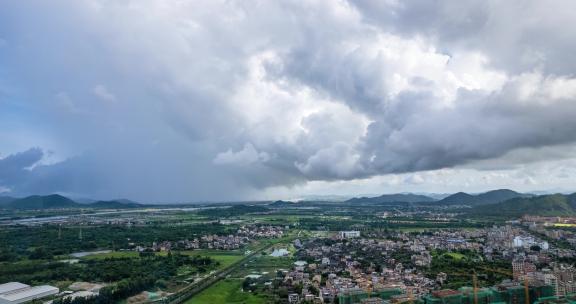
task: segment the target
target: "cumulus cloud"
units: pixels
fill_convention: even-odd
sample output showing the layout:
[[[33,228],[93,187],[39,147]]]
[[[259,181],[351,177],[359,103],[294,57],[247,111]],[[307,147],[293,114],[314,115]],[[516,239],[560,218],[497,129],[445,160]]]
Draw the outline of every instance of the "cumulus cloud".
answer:
[[[343,1],[306,0],[290,2],[226,1],[80,1],[59,0],[49,3],[4,2],[0,4],[0,36],[5,42],[0,49],[0,106],[10,105],[0,125],[29,120],[30,130],[41,130],[45,144],[68,159],[27,169],[0,170],[0,187],[8,187],[17,193],[62,192],[109,198],[124,196],[144,200],[197,200],[257,197],[268,189],[303,187],[309,183],[388,177],[382,186],[434,184],[435,176],[416,175],[393,177],[420,171],[438,172],[447,168],[487,169],[492,162],[501,168],[506,157],[520,150],[548,149],[560,150],[576,142],[576,69],[571,58],[576,48],[576,32],[565,26],[574,19],[574,3],[562,1]],[[513,167],[554,158],[553,153],[506,163]],[[23,143],[2,142],[0,150],[13,151]],[[42,157],[42,151],[28,152],[37,163]]]
[[[247,143],[242,150],[235,152],[231,150],[218,154],[214,160],[214,163],[222,165],[232,164],[241,165],[248,165],[256,163],[268,161],[270,157],[267,153],[263,152],[258,152],[251,143]]]

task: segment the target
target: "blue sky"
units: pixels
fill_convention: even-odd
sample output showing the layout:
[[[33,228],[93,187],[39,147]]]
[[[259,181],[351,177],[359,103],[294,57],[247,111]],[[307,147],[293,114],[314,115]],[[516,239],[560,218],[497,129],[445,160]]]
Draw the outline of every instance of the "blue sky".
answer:
[[[5,1],[0,4],[0,191],[7,195],[61,193],[77,197],[110,198],[124,197],[147,202],[296,198],[314,194],[354,195],[366,193],[483,191],[500,187],[523,191],[573,191],[576,165],[576,85],[575,70],[576,32],[570,26],[576,11],[576,3],[569,1],[352,1],[313,0],[273,1],[58,0],[54,1]]]

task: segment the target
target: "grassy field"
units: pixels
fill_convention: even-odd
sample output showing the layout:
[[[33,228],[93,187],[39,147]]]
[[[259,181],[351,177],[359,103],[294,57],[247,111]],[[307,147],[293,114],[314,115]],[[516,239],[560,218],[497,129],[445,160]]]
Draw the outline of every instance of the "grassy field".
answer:
[[[291,268],[295,259],[288,257],[280,257],[260,256],[242,265],[232,273],[232,277],[242,278],[249,274],[261,274],[268,273],[267,277],[272,278],[276,275],[276,271],[283,269],[283,270],[287,270]]]
[[[557,227],[576,227],[576,224],[560,223],[556,223],[552,226]]]
[[[182,254],[195,255],[208,256],[214,259],[220,263],[219,269],[225,268],[234,263],[244,258],[244,251],[238,250],[227,251],[213,250],[195,250],[193,251],[183,251]]]
[[[242,279],[225,279],[215,284],[210,287],[186,302],[184,304],[257,304],[266,303],[266,298],[241,291]]]
[[[230,251],[206,250],[195,250],[193,251],[182,251],[181,254],[208,256],[214,259],[220,263],[219,269],[224,268],[245,257],[243,251],[236,251],[238,250]],[[117,251],[109,253],[97,254],[84,257],[82,259],[94,259],[117,258],[135,258],[139,257],[139,253],[132,251]],[[161,255],[166,255],[166,252],[155,253]]]
[[[445,253],[445,255],[450,256],[455,260],[460,260],[466,257],[465,256],[465,255],[459,253],[453,252],[449,252],[451,253]]]
[[[220,264],[219,268],[224,268],[242,259],[243,257],[244,256],[228,255],[211,255],[213,256],[209,256],[212,258],[219,262],[220,262]]]
[[[139,253],[134,251],[116,251],[112,252],[99,254],[87,255],[89,256],[82,257],[82,259],[96,259],[117,258],[135,258],[139,257]]]

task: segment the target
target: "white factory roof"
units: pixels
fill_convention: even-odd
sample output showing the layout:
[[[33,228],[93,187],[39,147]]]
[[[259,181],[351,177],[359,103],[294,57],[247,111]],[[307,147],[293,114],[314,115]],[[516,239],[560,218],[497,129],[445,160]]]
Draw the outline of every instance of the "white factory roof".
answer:
[[[301,260],[294,262],[294,265],[299,266],[304,266],[308,264],[306,261],[302,261]]]
[[[46,285],[38,286],[33,287],[23,290],[18,290],[11,292],[5,293],[0,295],[0,299],[1,298],[11,301],[15,301],[29,297],[38,295],[43,294],[47,292],[59,292],[58,288]]]
[[[25,284],[17,282],[8,282],[10,283],[0,284],[0,294],[1,294],[14,291],[20,289],[27,288],[30,286]]]
[[[31,287],[28,285],[16,282],[13,282],[0,285],[0,303],[20,303],[34,299],[41,298],[50,295],[58,293],[59,289],[55,287],[46,285]]]

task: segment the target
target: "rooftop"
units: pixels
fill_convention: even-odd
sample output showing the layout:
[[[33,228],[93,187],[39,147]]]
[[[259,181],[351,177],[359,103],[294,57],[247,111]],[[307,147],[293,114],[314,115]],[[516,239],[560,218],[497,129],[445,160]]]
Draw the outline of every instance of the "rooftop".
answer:
[[[51,294],[56,294],[59,290],[55,287],[46,285],[31,287],[25,284],[20,283],[16,282],[11,282],[4,284],[0,285],[0,290],[4,291],[0,295],[0,299],[5,301],[19,303],[23,301],[29,300],[32,298],[41,298]]]
[[[27,288],[30,286],[25,284],[17,282],[8,282],[10,283],[0,284],[0,294],[2,294],[17,290],[20,289]]]
[[[0,298],[7,301],[14,302],[20,301],[32,297],[42,297],[48,294],[54,294],[59,292],[59,289],[55,287],[46,285],[41,285],[43,286],[27,287],[14,290],[0,294]]]

